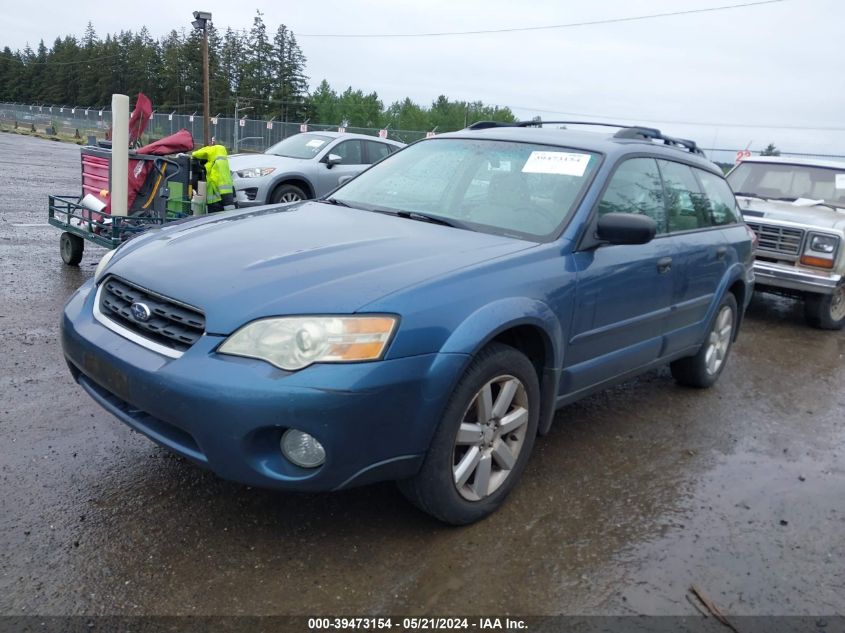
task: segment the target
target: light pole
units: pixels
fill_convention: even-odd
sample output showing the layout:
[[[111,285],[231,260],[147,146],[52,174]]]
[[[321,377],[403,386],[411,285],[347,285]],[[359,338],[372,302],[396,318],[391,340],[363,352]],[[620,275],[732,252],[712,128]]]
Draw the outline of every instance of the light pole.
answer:
[[[203,33],[203,93],[204,121],[203,125],[204,141],[204,145],[208,146],[210,142],[209,120],[210,112],[209,73],[208,30],[208,25],[211,20],[212,16],[210,12],[198,11],[194,11],[193,15],[195,19],[192,23],[192,26]]]
[[[233,143],[233,152],[236,153],[238,152],[239,144],[239,133],[240,119],[239,114],[249,110],[253,110],[253,107],[248,107],[240,108],[238,100],[236,96],[235,109],[235,115],[233,135],[234,142]]]

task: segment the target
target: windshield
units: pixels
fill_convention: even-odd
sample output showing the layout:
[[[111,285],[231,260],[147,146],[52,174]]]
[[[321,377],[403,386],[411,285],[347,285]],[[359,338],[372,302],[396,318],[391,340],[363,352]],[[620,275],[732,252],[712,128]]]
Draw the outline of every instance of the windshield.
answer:
[[[727,177],[732,188],[738,195],[749,194],[771,200],[793,201],[799,198],[822,200],[828,205],[845,208],[845,166],[840,170],[831,168],[775,163],[742,162]]]
[[[532,239],[552,237],[567,218],[599,162],[598,155],[581,150],[506,141],[458,139],[433,139],[417,143],[379,163],[337,191],[334,198],[349,205],[377,211],[419,213],[450,221],[457,225],[476,230]]]
[[[310,159],[317,155],[332,139],[333,137],[310,133],[302,133],[290,137],[268,148],[264,153],[285,157],[304,159]]]

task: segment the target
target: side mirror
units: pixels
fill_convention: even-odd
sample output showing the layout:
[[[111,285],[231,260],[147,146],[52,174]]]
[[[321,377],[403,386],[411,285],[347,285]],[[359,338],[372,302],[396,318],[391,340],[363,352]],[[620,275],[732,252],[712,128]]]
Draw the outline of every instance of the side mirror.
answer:
[[[611,244],[646,244],[655,237],[657,226],[653,219],[644,215],[620,213],[609,213],[599,217],[596,234],[598,239]]]
[[[325,161],[327,168],[331,169],[334,165],[342,163],[342,157],[336,154],[328,154]]]

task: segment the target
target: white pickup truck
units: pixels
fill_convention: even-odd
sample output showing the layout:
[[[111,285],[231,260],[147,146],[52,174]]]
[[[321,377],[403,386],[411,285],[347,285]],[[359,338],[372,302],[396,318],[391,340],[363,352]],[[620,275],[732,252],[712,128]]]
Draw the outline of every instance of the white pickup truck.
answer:
[[[758,237],[754,263],[755,287],[759,290],[801,298],[804,302],[806,319],[811,325],[824,329],[841,329],[845,324],[845,175],[845,162],[797,158],[759,156],[745,159],[730,171],[727,178],[735,193],[745,221]]]

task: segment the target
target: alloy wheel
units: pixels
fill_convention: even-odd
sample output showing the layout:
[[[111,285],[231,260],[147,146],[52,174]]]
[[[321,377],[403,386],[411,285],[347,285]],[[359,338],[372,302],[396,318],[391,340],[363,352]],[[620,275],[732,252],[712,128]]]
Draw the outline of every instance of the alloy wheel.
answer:
[[[280,197],[280,202],[285,203],[291,203],[301,201],[303,198],[298,194],[294,192],[286,192]]]
[[[526,388],[520,380],[510,375],[503,375],[490,380],[478,391],[465,412],[455,439],[452,462],[454,482],[459,494],[466,500],[479,501],[495,492],[508,478],[517,462],[525,441],[529,418],[529,406]]]
[[[715,375],[721,368],[727,355],[730,345],[733,329],[733,311],[730,306],[724,305],[719,312],[708,339],[704,360],[706,369],[709,375]]]

